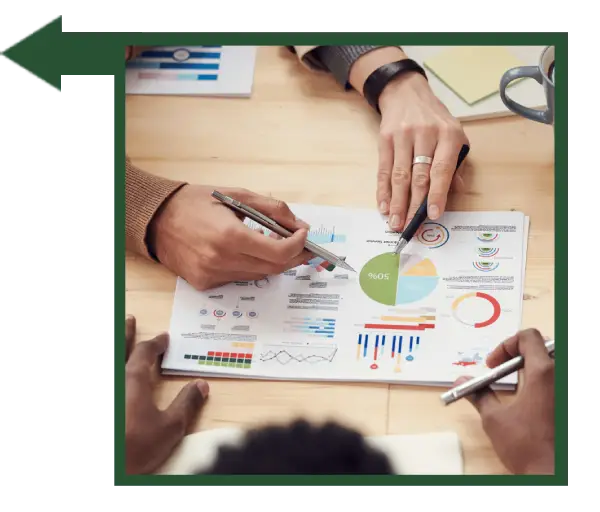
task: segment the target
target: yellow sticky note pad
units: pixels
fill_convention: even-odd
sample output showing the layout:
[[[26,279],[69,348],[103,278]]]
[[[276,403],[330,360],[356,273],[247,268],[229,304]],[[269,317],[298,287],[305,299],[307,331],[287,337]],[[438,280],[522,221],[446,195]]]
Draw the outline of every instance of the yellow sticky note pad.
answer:
[[[467,103],[471,105],[481,100],[499,92],[499,85],[502,75],[509,69],[524,65],[520,60],[504,47],[500,46],[456,46],[448,49],[429,59],[424,62],[425,67],[435,75]]]

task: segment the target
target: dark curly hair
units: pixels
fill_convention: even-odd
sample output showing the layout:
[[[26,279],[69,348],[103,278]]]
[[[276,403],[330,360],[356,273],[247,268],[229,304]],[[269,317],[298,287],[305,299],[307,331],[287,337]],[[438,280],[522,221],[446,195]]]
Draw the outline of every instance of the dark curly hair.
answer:
[[[269,426],[247,432],[242,446],[221,447],[217,457],[211,468],[201,474],[343,474],[392,474],[392,468],[386,456],[368,445],[358,432],[332,422],[319,426],[312,425],[303,420],[298,420],[287,426]]]

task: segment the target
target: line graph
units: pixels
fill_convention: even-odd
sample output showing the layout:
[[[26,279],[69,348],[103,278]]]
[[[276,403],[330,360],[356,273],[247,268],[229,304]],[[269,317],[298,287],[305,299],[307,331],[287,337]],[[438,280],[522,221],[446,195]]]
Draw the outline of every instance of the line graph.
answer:
[[[298,347],[282,345],[268,345],[265,352],[260,353],[259,360],[264,363],[275,363],[282,365],[301,363],[310,364],[329,363],[333,362],[339,348],[330,346],[324,347],[310,346],[302,347]]]

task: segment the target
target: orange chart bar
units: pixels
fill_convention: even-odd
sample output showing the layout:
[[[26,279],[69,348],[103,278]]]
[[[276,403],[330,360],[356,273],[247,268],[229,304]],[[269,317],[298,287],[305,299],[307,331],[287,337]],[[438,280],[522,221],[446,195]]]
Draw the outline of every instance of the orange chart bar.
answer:
[[[435,324],[426,324],[422,324],[414,325],[403,325],[381,324],[366,324],[363,326],[367,329],[390,330],[418,330],[422,331],[427,329],[431,329],[435,328]]]

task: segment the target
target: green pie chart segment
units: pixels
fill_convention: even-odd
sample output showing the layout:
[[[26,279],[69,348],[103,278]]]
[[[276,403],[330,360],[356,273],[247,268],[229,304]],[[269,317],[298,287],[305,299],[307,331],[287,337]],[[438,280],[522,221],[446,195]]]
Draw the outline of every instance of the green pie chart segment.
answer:
[[[428,258],[415,257],[404,255],[400,265],[400,256],[393,253],[386,253],[375,257],[367,262],[360,272],[359,283],[364,293],[373,300],[379,303],[391,306],[415,302],[425,298],[434,291],[437,286],[439,279],[436,268]]]
[[[360,285],[364,293],[372,299],[379,303],[392,306],[395,305],[399,267],[399,255],[392,253],[384,253],[372,259],[362,268],[359,278]]]

